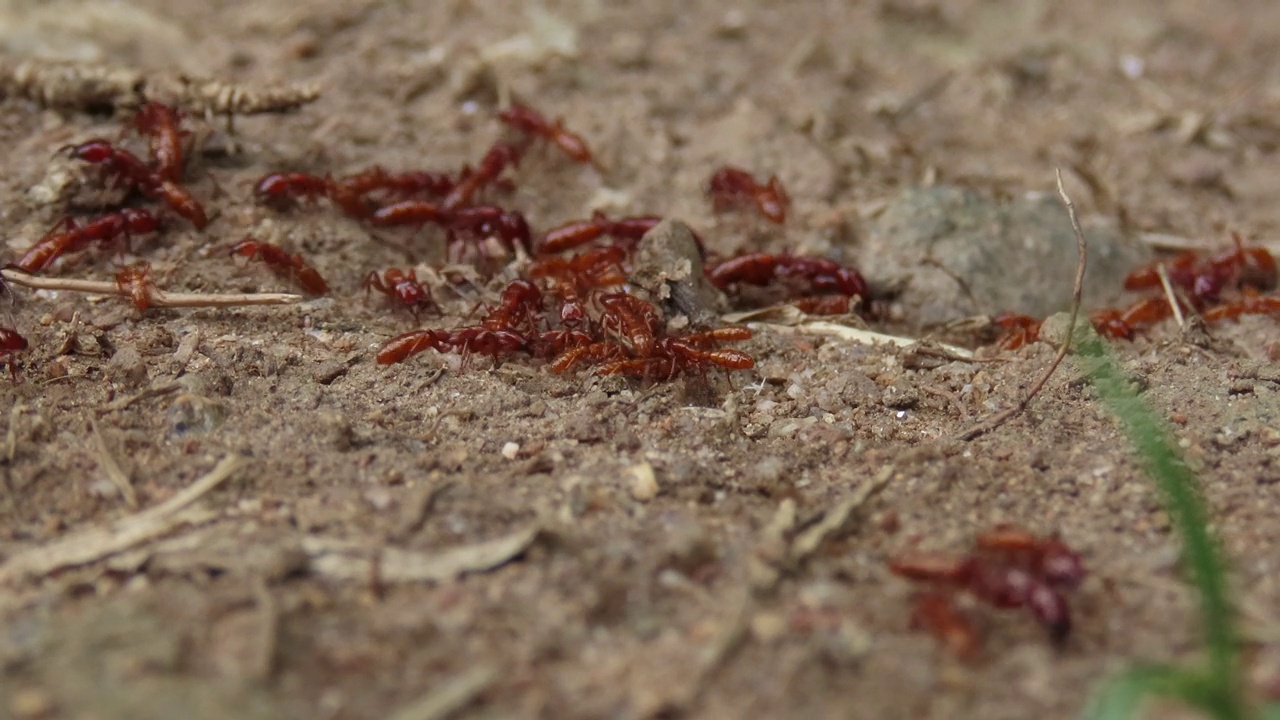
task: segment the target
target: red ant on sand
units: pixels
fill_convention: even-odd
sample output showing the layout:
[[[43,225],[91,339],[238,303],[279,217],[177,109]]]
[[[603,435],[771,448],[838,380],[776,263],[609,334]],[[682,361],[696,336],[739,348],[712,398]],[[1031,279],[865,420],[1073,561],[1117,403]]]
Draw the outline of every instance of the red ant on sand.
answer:
[[[426,329],[407,332],[388,341],[378,350],[376,359],[379,364],[396,364],[431,348],[442,353],[460,349],[465,363],[469,354],[482,354],[495,356],[525,350],[528,344],[527,338],[511,330],[492,330],[482,327],[468,326],[449,330],[438,330]]]
[[[18,380],[16,361],[12,356],[27,349],[28,341],[14,329],[0,327],[0,359],[8,367],[12,380],[15,384]]]
[[[683,371],[695,369],[703,373],[707,368],[718,367],[728,370],[746,370],[754,367],[754,359],[745,352],[729,349],[709,349],[702,347],[712,336],[718,340],[730,340],[750,339],[750,331],[745,328],[730,327],[682,336],[670,336],[657,339],[649,355],[626,360],[619,360],[600,367],[596,372],[601,375],[622,374],[654,380],[670,380]],[[731,331],[719,335],[718,331]]]
[[[542,293],[536,285],[528,280],[518,279],[513,281],[503,290],[498,306],[489,310],[481,322],[482,327],[496,331],[531,332],[535,329],[542,302]]]
[[[379,166],[374,166],[364,171],[335,180],[338,186],[358,196],[362,196],[377,192],[386,192],[398,198],[422,194],[432,197],[442,197],[448,195],[457,184],[454,179],[443,173],[419,171],[392,173]]]
[[[106,243],[120,238],[127,242],[131,235],[154,232],[160,228],[160,221],[151,213],[144,209],[127,208],[119,212],[101,215],[82,226],[77,224],[72,217],[65,218],[57,224],[28,250],[16,265],[21,270],[34,273],[47,270],[60,256],[83,249],[92,241]]]
[[[182,185],[165,178],[149,168],[140,158],[126,150],[116,147],[105,139],[94,139],[78,145],[66,147],[72,157],[89,163],[102,165],[109,176],[118,181],[122,181],[147,196],[167,203],[175,213],[188,220],[196,229],[204,229],[209,223],[203,207]]]
[[[452,255],[460,254],[459,248],[466,242],[494,238],[509,254],[515,254],[518,245],[527,255],[532,251],[529,227],[523,215],[517,211],[510,211],[494,206],[469,206],[451,210],[431,202],[419,200],[407,200],[380,208],[370,218],[373,225],[383,227],[406,225],[434,224],[445,228],[449,234],[449,247]]]
[[[1217,301],[1224,289],[1248,287],[1264,291],[1276,287],[1278,273],[1276,260],[1266,248],[1245,246],[1241,236],[1233,231],[1232,236],[1234,248],[1206,258],[1195,252],[1180,253],[1164,266],[1171,285],[1188,294],[1197,307]],[[1161,284],[1157,265],[1130,272],[1123,283],[1126,290],[1137,290],[1160,288]]]
[[[957,559],[924,554],[901,557],[888,563],[891,572],[911,580],[931,584],[934,589],[918,597],[913,622],[938,635],[943,642],[959,653],[974,654],[977,648],[976,633],[970,621],[952,607],[944,608],[942,603],[950,604],[951,599],[947,591],[962,591],[997,609],[1027,608],[1046,629],[1055,643],[1064,642],[1071,630],[1071,616],[1064,592],[1078,586],[1086,575],[1080,555],[1055,538],[1043,538],[1016,527],[1002,526],[977,536],[974,552]]]
[[[802,298],[801,302],[813,309],[848,308],[855,297],[864,303],[870,296],[869,286],[859,272],[824,258],[768,253],[747,253],[708,267],[706,274],[711,283],[724,291],[734,284],[767,285],[776,279],[807,283],[810,292],[843,296],[850,302],[837,304],[830,300],[815,298]]]
[[[725,166],[713,174],[708,184],[708,195],[712,198],[714,210],[721,212],[732,207],[748,204],[754,204],[766,218],[775,223],[782,224],[785,220],[789,199],[779,179],[772,175],[764,185],[760,184],[746,171],[736,167]]]
[[[615,220],[609,218],[600,211],[596,211],[590,219],[571,222],[560,226],[546,232],[537,246],[537,254],[543,256],[558,253],[583,245],[603,236],[609,236],[620,242],[616,244],[627,252],[632,251],[647,232],[661,222],[663,218],[652,216],[625,217]],[[705,259],[706,255],[705,247],[700,237],[694,233],[693,237],[701,257]]]
[[[442,207],[451,209],[470,205],[474,196],[488,186],[497,182],[502,173],[509,167],[517,166],[524,153],[524,147],[504,142],[497,142],[487,151],[477,168],[464,167],[457,182],[441,203]]]
[[[1233,302],[1223,304],[1206,310],[1203,314],[1204,319],[1211,322],[1223,320],[1234,320],[1245,314],[1280,314],[1280,297],[1273,295],[1259,295],[1254,292],[1246,291],[1243,297]]]
[[[189,134],[181,129],[181,113],[172,107],[156,102],[147,102],[140,107],[135,118],[135,126],[138,132],[149,140],[150,150],[156,165],[156,173],[161,179],[174,183],[181,182],[184,168],[183,149],[183,138]]]
[[[633,247],[645,233],[661,222],[661,218],[648,216],[622,218],[617,220],[610,219],[600,211],[595,211],[590,219],[570,222],[547,231],[537,245],[538,255],[549,255],[565,251],[583,245],[603,236],[607,236],[626,241],[629,246]]]
[[[569,131],[564,127],[562,118],[557,118],[553,123],[536,110],[519,102],[513,102],[509,108],[499,113],[499,119],[513,129],[531,136],[544,138],[557,146],[568,156],[578,162],[594,164],[593,156],[585,140],[578,135]]]
[[[356,219],[364,219],[370,217],[376,209],[363,199],[360,194],[334,181],[329,176],[317,176],[305,173],[271,173],[260,179],[254,186],[254,195],[263,203],[283,210],[296,201],[326,197],[345,214]]]
[[[121,293],[128,295],[136,308],[140,310],[145,310],[149,308],[153,297],[154,284],[151,274],[151,269],[148,263],[143,262],[135,265],[123,267],[116,271],[115,278],[116,286]]]
[[[300,254],[290,254],[281,248],[258,240],[252,237],[247,237],[233,247],[231,253],[262,261],[276,274],[294,281],[307,293],[313,295],[323,295],[329,292],[328,286],[320,274],[305,261]]]
[[[367,294],[371,290],[377,290],[408,308],[415,318],[422,309],[428,308],[440,315],[441,310],[429,291],[418,281],[415,271],[411,269],[406,272],[397,268],[389,268],[380,273],[371,271],[366,277],[363,284]]]

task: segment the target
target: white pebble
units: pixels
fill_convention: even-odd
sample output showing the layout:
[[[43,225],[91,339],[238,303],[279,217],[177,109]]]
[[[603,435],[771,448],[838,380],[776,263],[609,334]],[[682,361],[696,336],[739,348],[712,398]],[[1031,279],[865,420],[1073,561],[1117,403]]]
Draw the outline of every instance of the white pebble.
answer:
[[[503,457],[509,460],[515,460],[521,447],[519,443],[513,442],[508,442],[503,445],[501,452]]]
[[[631,494],[634,499],[641,502],[648,502],[655,498],[660,490],[653,467],[648,463],[641,463],[626,469],[632,478],[631,487]]]

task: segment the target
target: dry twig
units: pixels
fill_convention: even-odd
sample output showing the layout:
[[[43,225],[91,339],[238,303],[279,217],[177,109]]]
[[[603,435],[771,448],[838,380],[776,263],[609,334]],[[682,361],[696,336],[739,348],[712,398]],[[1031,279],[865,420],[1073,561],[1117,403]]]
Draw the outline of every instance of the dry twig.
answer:
[[[209,473],[163,503],[121,519],[108,528],[93,528],[79,532],[50,543],[18,552],[0,566],[0,586],[27,577],[39,577],[63,569],[88,564],[116,554],[164,533],[184,522],[186,518],[181,512],[201,497],[217,487],[242,467],[244,460],[240,456],[230,455],[221,460]]]
[[[117,461],[108,448],[106,442],[97,426],[91,423],[90,427],[98,457],[99,465],[110,481],[114,485],[130,509],[138,509],[138,499],[130,478]]]
[[[164,395],[181,390],[183,385],[177,382],[172,382],[161,385],[154,386],[130,396],[118,399],[104,406],[97,408],[96,412],[100,415],[119,410],[126,409],[134,404],[143,400]]]
[[[261,681],[268,681],[274,676],[277,666],[280,612],[276,601],[266,581],[261,577],[256,577],[253,581],[253,593],[261,620],[260,635],[254,665],[252,669],[253,676]]]
[[[240,293],[218,294],[166,292],[158,289],[152,289],[150,307],[190,308],[195,307],[229,307],[296,304],[303,300],[303,296],[287,293]],[[34,289],[75,292],[110,296],[129,297],[129,292],[120,290],[114,282],[36,276],[11,268],[0,269],[0,277],[14,285]]]
[[[289,112],[316,100],[320,93],[318,86],[311,84],[288,84],[256,87],[182,75],[148,74],[134,69],[93,63],[81,63],[40,59],[26,59],[15,62],[0,61],[0,95],[27,99],[45,106],[91,111],[106,109],[129,110],[147,101],[163,102],[196,114],[235,115]]]
[[[1164,263],[1157,263],[1157,272],[1168,303],[1176,320],[1180,330],[1185,330],[1185,319],[1181,309],[1180,304],[1169,279],[1167,271]]]
[[[316,574],[343,580],[363,581],[369,579],[376,561],[379,582],[446,582],[468,574],[493,570],[513,560],[525,552],[542,531],[537,524],[506,536],[465,546],[457,547],[434,554],[409,551],[397,548],[385,548],[372,560],[367,545],[343,540],[312,536],[302,539],[302,548],[312,560],[311,568]]]
[[[429,691],[421,697],[398,709],[389,716],[387,720],[443,720],[462,710],[499,678],[499,674],[494,667],[481,665],[469,669],[448,679],[440,686]]]
[[[969,441],[997,428],[1012,418],[1024,411],[1034,397],[1042,390],[1070,350],[1071,340],[1076,330],[1076,323],[1081,308],[1083,282],[1087,261],[1087,243],[1076,213],[1075,207],[1063,184],[1061,171],[1057,170],[1057,187],[1059,195],[1066,207],[1078,247],[1078,261],[1074,280],[1073,297],[1069,318],[1068,329],[1054,358],[1050,364],[1032,386],[1025,397],[1015,406],[994,415],[957,436],[958,440]]]
[[[806,321],[793,326],[770,323],[747,322],[748,328],[766,328],[773,331],[833,336],[845,340],[867,344],[889,344],[904,348],[928,345],[929,341],[906,337],[885,334],[825,321]],[[938,349],[952,360],[973,361],[973,352],[962,347],[941,343],[935,343]]]

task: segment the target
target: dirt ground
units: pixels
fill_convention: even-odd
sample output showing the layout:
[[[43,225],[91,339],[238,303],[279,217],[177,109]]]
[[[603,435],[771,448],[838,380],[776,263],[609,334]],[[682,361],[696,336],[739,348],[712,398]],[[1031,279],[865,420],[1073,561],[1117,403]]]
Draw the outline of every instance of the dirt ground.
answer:
[[[987,362],[923,362],[912,352],[764,325],[742,347],[757,359],[755,371],[651,385],[551,373],[527,359],[459,368],[456,357],[428,353],[391,368],[373,363],[374,348],[413,322],[359,289],[366,272],[407,262],[395,243],[410,244],[426,265],[437,239],[371,231],[325,207],[285,214],[255,204],[252,181],[274,169],[343,173],[380,163],[395,168],[453,168],[479,157],[501,132],[493,111],[510,94],[562,117],[597,149],[602,171],[541,151],[522,162],[509,203],[541,229],[600,210],[683,218],[717,251],[801,249],[857,264],[877,211],[908,187],[948,183],[1000,200],[1051,190],[1059,166],[1083,214],[1113,222],[1133,244],[1160,234],[1217,248],[1230,228],[1263,243],[1280,231],[1279,170],[1280,6],[1273,2],[1148,1],[612,2],[348,2],[267,3],[151,0],[124,5],[7,2],[0,25],[7,48],[246,81],[320,81],[324,97],[295,114],[238,121],[239,153],[199,157],[188,176],[217,217],[204,233],[180,226],[136,248],[167,288],[198,291],[287,289],[259,267],[229,261],[226,249],[250,232],[306,253],[335,289],[332,297],[284,308],[140,312],[117,300],[16,289],[0,311],[33,345],[20,359],[21,382],[0,386],[0,716],[24,718],[845,717],[1074,717],[1097,682],[1139,660],[1191,662],[1199,648],[1194,600],[1183,584],[1168,517],[1107,411],[1069,360],[1023,416],[971,443],[948,439],[1020,398],[1054,353],[1042,342]],[[1277,579],[1280,334],[1273,319],[1252,317],[1192,344],[1170,322],[1116,351],[1202,475],[1245,615],[1251,679],[1260,686],[1280,675],[1280,583]],[[909,625],[910,585],[888,573],[886,559],[910,547],[960,552],[981,529],[1003,521],[1057,533],[1085,555],[1090,578],[1072,596],[1076,631],[1056,650],[1028,613],[977,610],[987,644],[980,659],[962,663]],[[60,145],[120,131],[118,120],[0,103],[3,229],[10,251],[18,253],[67,210],[33,197]],[[701,188],[724,162],[779,175],[795,200],[785,227],[766,226],[746,214],[713,215]],[[229,455],[246,459],[218,488],[140,531],[134,514],[179,496]],[[904,309],[876,330],[915,337],[927,332]],[[62,270],[61,275],[109,278],[109,256]],[[487,295],[441,296],[454,323]],[[134,508],[109,479],[108,456],[133,480]]]

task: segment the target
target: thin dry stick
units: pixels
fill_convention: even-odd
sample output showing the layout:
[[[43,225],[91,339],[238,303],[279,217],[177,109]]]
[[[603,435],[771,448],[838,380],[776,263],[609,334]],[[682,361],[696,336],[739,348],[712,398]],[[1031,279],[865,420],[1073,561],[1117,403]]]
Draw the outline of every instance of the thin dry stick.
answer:
[[[117,489],[129,508],[138,509],[138,499],[130,478],[111,453],[104,438],[96,425],[91,423],[90,427],[98,457],[98,461],[101,468],[111,482]]]
[[[1067,210],[1078,247],[1078,260],[1074,282],[1073,297],[1067,332],[1053,360],[1033,385],[1025,397],[1015,406],[994,415],[957,436],[957,440],[968,441],[994,430],[1012,418],[1024,411],[1034,397],[1042,390],[1070,350],[1071,340],[1074,333],[1082,299],[1083,280],[1087,263],[1087,243],[1073,203],[1065,189],[1060,169],[1056,171],[1058,193]]]
[[[1157,272],[1159,277],[1168,303],[1171,308],[1180,329],[1185,329],[1185,319],[1180,307],[1178,300],[1168,276],[1166,268],[1162,262],[1157,265]]]
[[[242,467],[244,460],[235,454],[222,459],[208,474],[162,503],[119,520],[111,527],[89,529],[66,536],[59,540],[14,553],[0,567],[0,585],[29,577],[38,577],[66,568],[89,564],[126,550],[170,530],[183,522],[181,511],[215,488]]]
[[[258,576],[252,582],[253,595],[260,614],[259,643],[251,671],[256,678],[262,681],[270,680],[274,675],[278,666],[280,613],[278,605],[266,581]]]
[[[305,298],[299,295],[286,293],[234,293],[230,294],[172,293],[153,288],[150,300],[151,307],[229,307],[267,305],[283,305],[299,303]],[[101,295],[130,297],[128,290],[122,290],[113,282],[83,280],[34,276],[12,268],[0,269],[0,277],[14,285],[35,289],[76,292]]]

